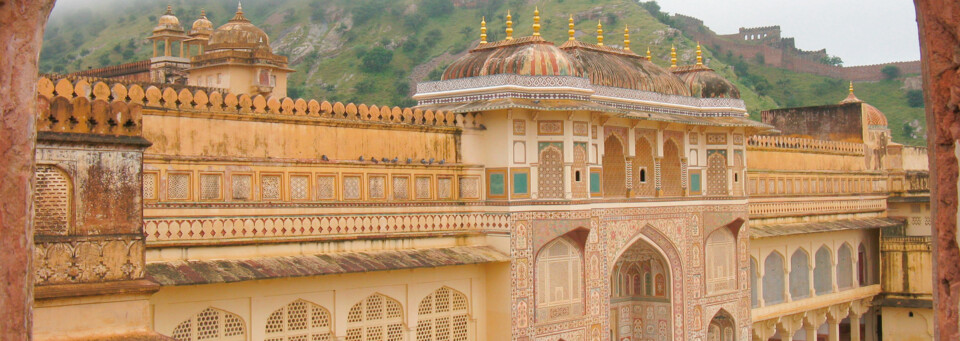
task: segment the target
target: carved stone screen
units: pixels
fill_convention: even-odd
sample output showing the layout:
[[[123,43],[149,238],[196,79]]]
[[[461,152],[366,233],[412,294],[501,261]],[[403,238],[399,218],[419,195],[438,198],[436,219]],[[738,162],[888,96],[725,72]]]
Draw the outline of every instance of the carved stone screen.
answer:
[[[418,312],[418,319],[416,331],[416,341],[464,341],[473,340],[469,332],[468,319],[468,307],[466,295],[458,291],[446,287],[442,287],[426,297],[419,303]]]
[[[332,341],[332,327],[331,316],[328,310],[316,304],[299,299],[271,313],[267,320],[265,333],[266,337],[265,341],[298,341],[302,340],[319,341]]]
[[[207,308],[196,315],[180,323],[171,334],[173,338],[179,341],[210,340],[225,341],[242,341],[246,340],[245,322],[238,315],[214,308]]]
[[[349,310],[347,318],[347,327],[345,341],[363,341],[367,340],[400,341],[404,340],[404,328],[402,310],[400,303],[393,299],[380,294],[374,294],[357,303]]]
[[[563,157],[561,147],[557,144],[548,144],[540,152],[540,157],[538,171],[538,193],[540,198],[563,198],[564,191],[563,170]]]
[[[655,168],[654,159],[654,150],[652,144],[645,138],[638,138],[636,144],[636,155],[633,168],[634,174],[633,179],[635,196],[644,197],[653,197],[655,194],[655,183],[653,173]]]
[[[72,191],[69,177],[62,171],[54,166],[46,165],[37,165],[35,173],[36,177],[36,184],[34,198],[34,222],[37,235],[66,235],[69,231],[71,209]]]

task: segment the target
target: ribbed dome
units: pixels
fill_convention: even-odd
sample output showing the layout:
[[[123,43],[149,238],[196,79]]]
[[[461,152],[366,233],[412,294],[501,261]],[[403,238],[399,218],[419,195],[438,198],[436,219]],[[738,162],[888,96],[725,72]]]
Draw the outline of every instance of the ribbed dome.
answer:
[[[483,44],[472,50],[468,54],[454,62],[447,68],[442,76],[442,80],[455,79],[500,74],[510,74],[534,76],[581,76],[582,72],[576,61],[552,44],[537,36],[531,36],[491,43]]]
[[[191,34],[205,34],[210,35],[213,31],[213,25],[211,21],[205,16],[205,10],[201,10],[201,15],[192,25]]]
[[[704,98],[740,98],[740,91],[733,83],[718,74],[714,70],[702,65],[693,65],[689,66],[680,66],[673,69],[673,73],[678,76],[689,90],[692,96]]]
[[[887,126],[888,122],[886,116],[878,109],[870,104],[864,103],[863,106],[863,111],[867,119],[868,125],[873,126]]]
[[[857,98],[853,91],[853,85],[851,81],[850,91],[847,97],[839,103],[841,104],[858,103],[862,103],[862,110],[868,126],[887,126],[888,122],[886,116],[877,108]]]
[[[168,5],[167,10],[164,15],[160,16],[158,20],[158,25],[152,30],[155,32],[164,30],[168,30],[181,31],[183,30],[179,20],[172,12],[172,6]]]
[[[690,96],[690,93],[678,77],[659,66],[631,52],[623,50],[571,40],[563,44],[560,48],[571,56],[579,63],[586,77],[590,79],[591,84],[605,86],[653,92],[672,95]]]
[[[225,24],[216,29],[212,34],[208,42],[208,49],[213,50],[219,49],[242,48],[264,48],[269,49],[269,38],[265,32],[254,25],[247,19],[243,15],[242,8],[238,8],[235,17]]]

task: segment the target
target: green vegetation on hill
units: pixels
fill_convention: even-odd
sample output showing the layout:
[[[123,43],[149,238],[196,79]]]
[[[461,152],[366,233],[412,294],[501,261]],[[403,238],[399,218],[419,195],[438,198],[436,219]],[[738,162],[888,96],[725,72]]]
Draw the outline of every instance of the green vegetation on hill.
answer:
[[[670,46],[676,45],[680,64],[694,64],[696,43],[671,26],[670,17],[651,4],[627,0],[488,0],[473,8],[456,7],[451,0],[263,0],[244,2],[244,15],[269,35],[275,52],[287,56],[295,71],[288,80],[290,96],[386,105],[414,105],[410,96],[417,82],[439,78],[444,67],[479,41],[479,20],[486,17],[489,41],[503,40],[506,12],[511,10],[515,37],[530,35],[534,7],[539,5],[543,37],[559,45],[567,39],[567,20],[570,14],[575,15],[578,40],[596,42],[597,21],[604,23],[605,43],[611,46],[622,46],[624,25],[629,25],[633,50],[643,54],[650,46],[654,62],[669,67]],[[227,22],[236,10],[236,0],[107,0],[93,6],[81,1],[59,3],[48,24],[41,59],[41,72],[66,73],[146,59],[152,55],[152,44],[147,37],[169,3],[186,31],[204,8],[216,27]],[[843,82],[761,66],[755,60],[743,61],[714,55],[706,48],[703,55],[711,67],[738,86],[752,118],[759,119],[759,111],[777,107],[836,103],[845,95]],[[922,127],[922,109],[907,106],[906,91],[899,91],[900,79],[858,86],[857,95],[887,113],[896,141],[914,143],[921,140],[905,138],[903,124],[918,119]]]

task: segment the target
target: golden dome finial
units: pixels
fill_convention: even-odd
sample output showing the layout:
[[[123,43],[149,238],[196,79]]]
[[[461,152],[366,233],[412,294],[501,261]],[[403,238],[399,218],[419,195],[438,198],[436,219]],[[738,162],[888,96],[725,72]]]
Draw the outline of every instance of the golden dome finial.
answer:
[[[201,9],[201,17],[205,17],[205,9]]]
[[[512,24],[513,24],[512,19],[509,9],[506,18],[506,36],[505,40],[511,40],[513,39],[512,35],[513,31]]]
[[[625,25],[624,32],[624,50],[629,51],[630,51],[630,44],[629,33],[629,29],[627,25]]]
[[[697,59],[697,65],[703,65],[702,60],[702,52],[700,43],[698,40],[696,53]]]
[[[849,94],[853,95],[854,93],[854,88],[853,83],[854,82],[850,81],[849,86]]]
[[[242,2],[238,1],[238,8],[236,13],[239,14],[243,14],[242,6]]]
[[[568,31],[569,39],[567,39],[571,41],[575,40],[575,39],[574,18],[572,14],[571,14],[568,21]]]
[[[652,56],[651,51],[649,45],[648,46],[646,53],[646,58],[648,61],[652,61]]]
[[[677,66],[677,55],[675,45],[672,45],[671,48],[671,68],[676,68]]]
[[[533,22],[534,20],[533,27],[533,36],[540,36],[540,13],[537,6],[535,8]]]
[[[486,44],[487,42],[487,31],[485,19],[485,15],[483,18],[482,16],[481,26],[481,30],[480,28],[481,33],[480,37],[481,39],[480,43],[482,44]]]
[[[165,15],[172,15],[172,5],[168,4],[167,7]]]
[[[605,45],[603,43],[603,31],[602,24],[598,19],[597,32],[597,41],[598,41],[597,45],[601,46]]]

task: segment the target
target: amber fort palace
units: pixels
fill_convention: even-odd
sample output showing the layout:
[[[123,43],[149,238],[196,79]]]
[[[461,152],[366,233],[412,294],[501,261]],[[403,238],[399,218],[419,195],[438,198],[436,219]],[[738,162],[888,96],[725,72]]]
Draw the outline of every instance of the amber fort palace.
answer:
[[[858,340],[923,340],[932,338],[929,199],[926,149],[893,143],[884,113],[855,97],[854,85],[832,105],[771,110],[750,118],[736,86],[709,67],[697,52],[696,64],[657,66],[647,53],[631,51],[629,30],[569,24],[569,39],[558,44],[541,38],[539,10],[532,15],[533,35],[513,36],[512,15],[506,16],[504,41],[487,41],[487,22],[482,20],[480,41],[446,69],[441,80],[417,84],[413,108],[286,98],[288,59],[272,51],[269,37],[238,10],[233,18],[218,27],[203,15],[185,27],[168,7],[149,36],[155,55],[148,60],[68,75],[43,75],[37,84],[36,215],[34,336],[38,339],[245,340],[433,341]]]

